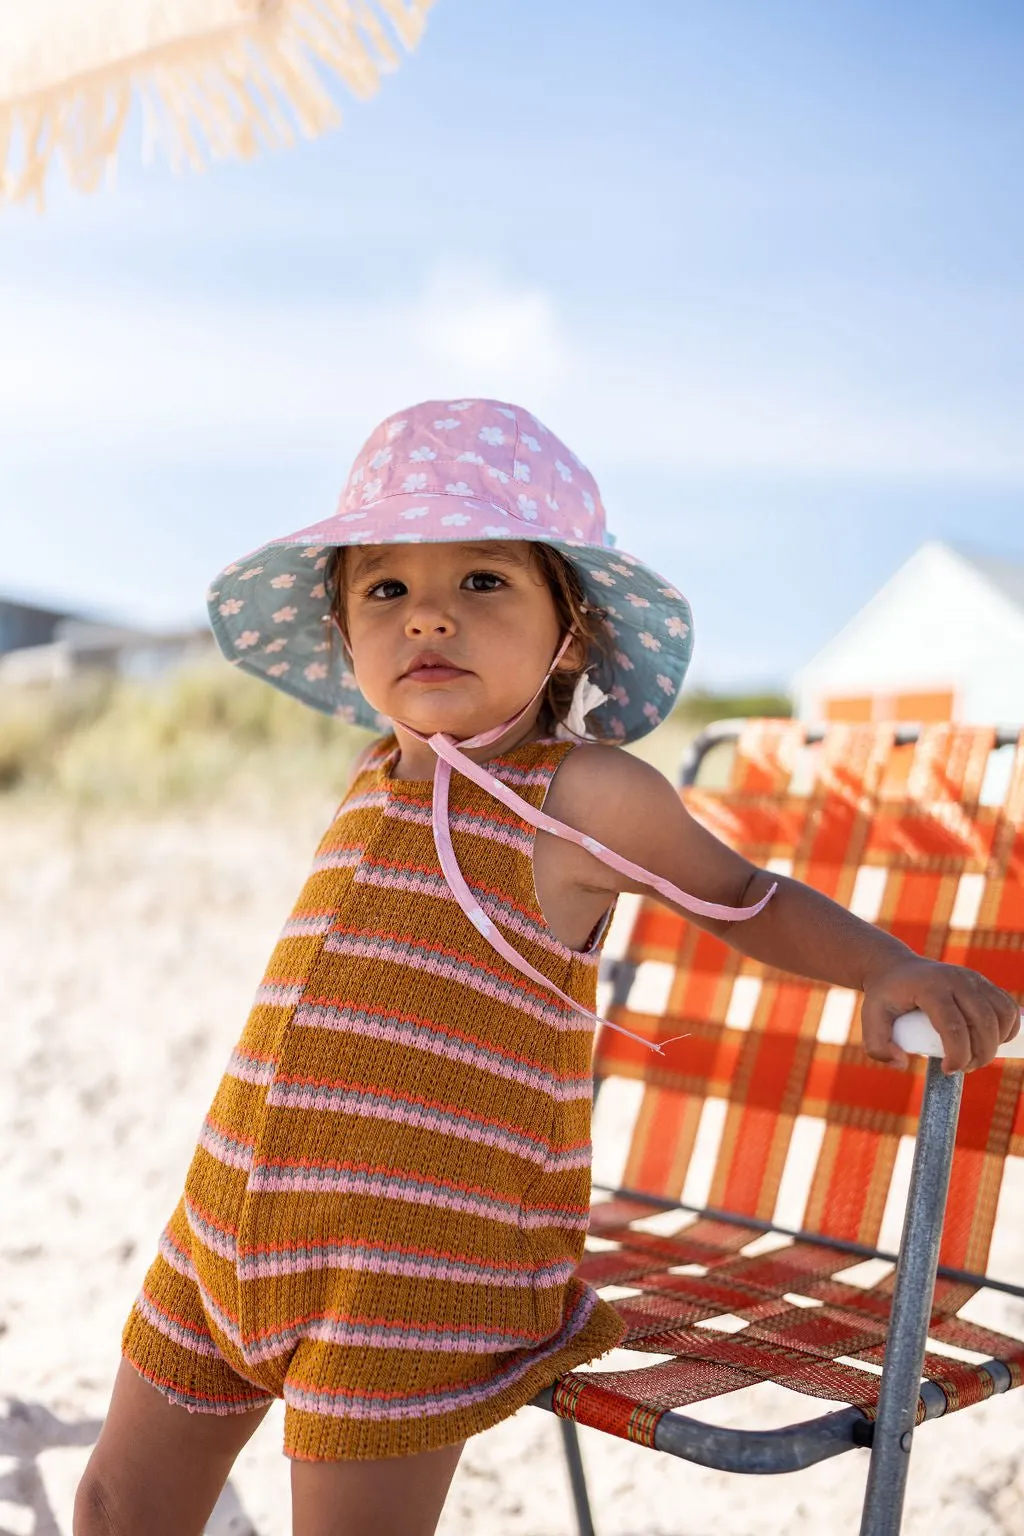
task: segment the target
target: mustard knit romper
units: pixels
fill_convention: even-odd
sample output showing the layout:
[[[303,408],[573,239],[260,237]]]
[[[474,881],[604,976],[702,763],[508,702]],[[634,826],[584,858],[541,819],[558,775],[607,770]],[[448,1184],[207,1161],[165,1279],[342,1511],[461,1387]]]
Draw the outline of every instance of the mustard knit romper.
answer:
[[[431,829],[431,783],[391,778],[399,750],[392,736],[371,750],[319,847],[312,869],[272,955],[249,1018],[204,1123],[186,1184],[124,1329],[123,1354],[172,1401],[194,1411],[233,1414],[285,1399],[285,1454],[298,1459],[331,1460],[414,1454],[464,1440],[510,1415],[561,1374],[615,1346],[625,1329],[614,1309],[574,1276],[587,1228],[590,1181],[591,1028],[586,1019],[506,965],[464,915],[440,872]],[[528,961],[589,1008],[594,1006],[599,944],[586,953],[569,950],[547,929],[533,885],[533,829],[467,779],[453,776],[450,827],[463,872],[480,904]],[[489,763],[491,771],[537,808],[572,743],[528,742]]]

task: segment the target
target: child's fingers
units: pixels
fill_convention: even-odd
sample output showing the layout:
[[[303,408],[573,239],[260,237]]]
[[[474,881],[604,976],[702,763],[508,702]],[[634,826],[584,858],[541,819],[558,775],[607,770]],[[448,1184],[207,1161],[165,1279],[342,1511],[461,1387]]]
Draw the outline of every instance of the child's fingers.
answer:
[[[949,996],[941,999],[930,1000],[921,1004],[938,1033],[945,1048],[942,1064],[944,1072],[948,1075],[958,1071],[966,1071],[972,1065],[975,1054],[975,1037],[968,1019],[955,997]]]
[[[861,1028],[863,1048],[868,1056],[874,1060],[904,1069],[909,1065],[909,1057],[892,1037],[894,1015],[885,1005],[872,999],[871,995],[864,995],[861,1011]]]
[[[972,1053],[967,1070],[987,1065],[995,1056],[1002,1039],[1001,1023],[994,999],[985,991],[980,989],[960,1001],[961,1010],[967,1019],[972,1041]]]

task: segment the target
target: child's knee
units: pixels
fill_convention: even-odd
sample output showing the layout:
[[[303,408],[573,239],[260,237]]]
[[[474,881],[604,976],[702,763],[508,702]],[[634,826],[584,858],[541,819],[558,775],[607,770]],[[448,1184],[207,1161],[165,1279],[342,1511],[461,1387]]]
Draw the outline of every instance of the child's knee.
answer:
[[[72,1536],[128,1536],[125,1527],[117,1520],[114,1498],[102,1475],[96,1472],[90,1462],[76,1490],[73,1512]]]

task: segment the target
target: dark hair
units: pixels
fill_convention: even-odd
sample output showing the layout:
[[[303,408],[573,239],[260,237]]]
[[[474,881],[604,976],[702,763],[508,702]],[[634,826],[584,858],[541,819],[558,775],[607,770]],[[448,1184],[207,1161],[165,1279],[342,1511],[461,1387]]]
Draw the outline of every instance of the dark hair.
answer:
[[[542,719],[545,728],[551,729],[566,720],[578,679],[590,667],[597,663],[599,685],[605,686],[611,657],[612,645],[603,610],[589,603],[581,577],[572,562],[559,551],[544,543],[530,541],[530,557],[544,578],[553,598],[562,636],[571,629],[581,643],[581,658],[576,666],[558,669],[549,679],[543,702]],[[347,645],[348,639],[344,584],[346,546],[337,546],[331,550],[324,573],[324,583],[329,603],[329,612]]]

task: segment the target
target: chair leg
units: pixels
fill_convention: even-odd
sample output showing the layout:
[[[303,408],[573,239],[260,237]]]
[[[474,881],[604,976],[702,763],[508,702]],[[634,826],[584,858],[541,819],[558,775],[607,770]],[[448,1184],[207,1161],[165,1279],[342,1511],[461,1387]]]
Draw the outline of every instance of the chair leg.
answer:
[[[894,1290],[861,1527],[861,1536],[899,1536],[912,1440],[920,1391],[922,1366],[931,1314],[938,1258],[964,1074],[943,1075],[939,1060],[929,1060]]]
[[[579,1536],[595,1536],[584,1469],[580,1449],[575,1421],[559,1418],[575,1509]]]

